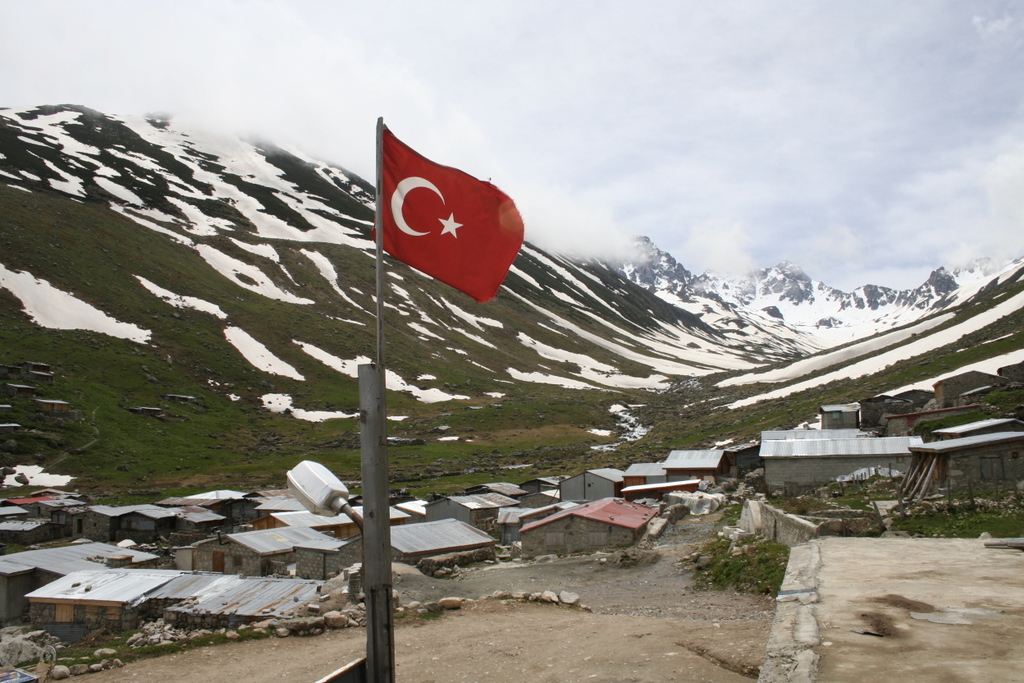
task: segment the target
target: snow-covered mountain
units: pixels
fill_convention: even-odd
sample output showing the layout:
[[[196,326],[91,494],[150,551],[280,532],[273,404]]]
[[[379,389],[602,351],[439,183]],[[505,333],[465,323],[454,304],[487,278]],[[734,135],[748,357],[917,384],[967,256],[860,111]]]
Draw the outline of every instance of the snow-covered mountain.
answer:
[[[0,294],[7,290],[24,316],[45,327],[89,329],[147,344],[160,344],[164,333],[152,324],[155,310],[189,310],[219,329],[228,350],[261,371],[302,382],[319,366],[352,376],[356,361],[373,351],[372,251],[373,187],[344,169],[292,150],[183,127],[167,117],[110,116],[80,106],[0,109],[0,190],[8,188],[0,201],[0,228],[8,246],[0,253]],[[581,262],[525,245],[496,301],[483,307],[401,264],[389,263],[387,301],[391,344],[402,349],[394,385],[417,395],[417,375],[464,374],[467,360],[491,383],[536,383],[578,388],[663,388],[672,377],[747,369],[805,355],[821,346],[815,338],[766,314],[706,297],[667,302],[600,261]],[[128,253],[114,271],[103,271],[102,235],[83,223],[101,209],[123,234],[117,245]],[[43,221],[32,230],[22,230],[17,208],[24,193],[70,201],[66,209],[53,209],[58,219],[24,217],[24,222]],[[71,268],[49,257],[73,242],[77,257],[95,256]],[[271,325],[281,305],[291,312],[289,330]],[[259,313],[238,311],[239,301],[265,308]],[[54,232],[41,243],[42,231]]]
[[[621,272],[632,281],[654,292],[664,299],[685,308],[699,302],[715,307],[721,306],[745,316],[766,315],[783,323],[794,330],[818,339],[822,348],[866,338],[913,322],[953,303],[958,289],[993,276],[1002,269],[988,259],[975,260],[966,266],[950,270],[941,267],[934,271],[924,283],[915,289],[899,290],[870,284],[845,292],[813,279],[798,266],[786,261],[773,267],[755,270],[740,277],[721,276],[713,273],[692,274],[646,238],[638,238],[638,255],[634,262],[619,265]]]

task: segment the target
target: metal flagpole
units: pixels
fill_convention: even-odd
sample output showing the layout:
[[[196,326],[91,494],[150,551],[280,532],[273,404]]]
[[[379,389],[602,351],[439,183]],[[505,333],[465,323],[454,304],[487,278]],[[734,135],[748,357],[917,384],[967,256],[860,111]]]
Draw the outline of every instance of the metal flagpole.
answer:
[[[363,530],[364,588],[367,619],[367,659],[369,679],[372,683],[394,683],[395,679],[389,493],[386,423],[384,331],[383,317],[384,309],[383,221],[382,215],[383,189],[383,117],[377,120],[377,163],[375,228],[376,236],[377,363],[358,367],[362,427],[361,442],[363,498]]]

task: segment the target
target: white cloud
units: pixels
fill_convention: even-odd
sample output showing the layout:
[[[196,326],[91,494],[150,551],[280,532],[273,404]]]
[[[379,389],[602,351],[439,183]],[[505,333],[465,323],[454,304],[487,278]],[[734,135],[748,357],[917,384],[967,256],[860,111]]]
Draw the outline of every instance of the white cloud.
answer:
[[[1024,64],[1022,8],[1016,3],[973,4],[944,0],[927,3],[794,3],[771,0],[743,5],[660,0],[626,5],[524,0],[518,3],[347,3],[287,0],[68,3],[43,0],[7,0],[0,29],[0,106],[72,102],[117,114],[169,111],[235,132],[254,133],[344,166],[368,179],[374,177],[374,122],[381,115],[399,137],[429,158],[492,181],[515,198],[527,222],[528,240],[565,251],[622,249],[629,235],[645,233],[692,271],[703,269],[689,254],[716,264],[728,258],[760,267],[791,259],[818,280],[863,284],[862,275],[896,276],[889,286],[912,286],[952,254],[1023,248],[1013,237],[1019,209],[1012,195],[1017,151],[1024,138]],[[706,226],[723,226],[732,244],[705,243],[699,233]],[[832,239],[856,250],[854,258],[840,259],[827,246]]]

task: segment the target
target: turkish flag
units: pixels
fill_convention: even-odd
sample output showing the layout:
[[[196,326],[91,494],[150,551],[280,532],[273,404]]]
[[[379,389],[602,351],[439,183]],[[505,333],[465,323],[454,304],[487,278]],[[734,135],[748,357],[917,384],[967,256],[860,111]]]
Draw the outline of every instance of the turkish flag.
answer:
[[[496,187],[456,169],[435,163],[422,156],[400,141],[385,128],[383,132],[382,192],[377,201],[377,210],[382,212],[383,248],[395,258],[465,293],[480,302],[488,301],[495,296],[523,242],[524,228],[521,217],[512,200]]]

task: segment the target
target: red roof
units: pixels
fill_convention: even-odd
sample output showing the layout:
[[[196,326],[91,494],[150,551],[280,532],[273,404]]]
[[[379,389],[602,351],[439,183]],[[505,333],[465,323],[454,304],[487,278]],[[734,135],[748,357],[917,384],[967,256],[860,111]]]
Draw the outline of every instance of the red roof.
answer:
[[[30,504],[43,501],[49,501],[54,499],[51,497],[32,497],[30,498],[11,498],[4,501],[5,503],[13,505],[21,505]]]
[[[526,524],[520,529],[521,533],[547,524],[566,517],[573,516],[632,529],[641,527],[657,514],[656,510],[617,498],[607,498],[564,510],[539,520]]]

